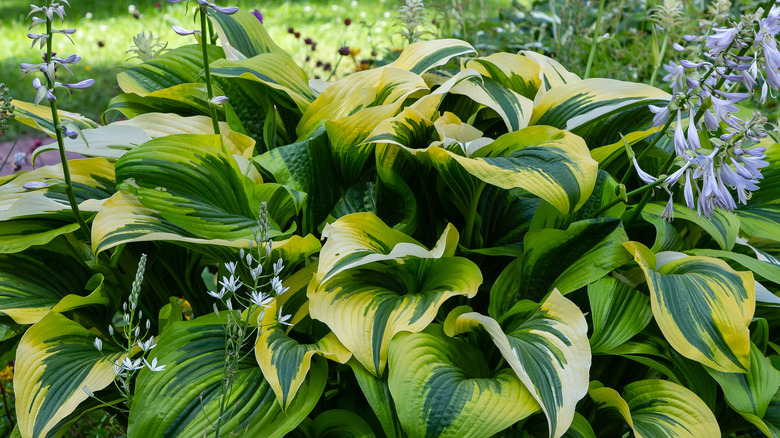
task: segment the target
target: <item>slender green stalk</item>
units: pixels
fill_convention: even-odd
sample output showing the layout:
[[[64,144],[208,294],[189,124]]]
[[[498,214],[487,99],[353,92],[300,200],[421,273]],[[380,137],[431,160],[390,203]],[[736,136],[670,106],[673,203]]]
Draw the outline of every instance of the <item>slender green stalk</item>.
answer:
[[[79,210],[75,197],[67,159],[65,151],[61,127],[57,109],[56,101],[49,101],[54,129],[56,135],[66,189],[66,194],[71,208],[81,229],[87,240],[91,238],[91,232]],[[46,20],[46,31],[49,36],[46,43],[47,47],[47,60],[51,61],[53,55],[52,46],[52,25],[50,20]],[[55,89],[54,84],[48,74],[45,76],[47,81],[47,85],[54,95]]]
[[[664,183],[664,179],[659,178],[656,182],[650,183],[636,189],[630,192],[626,193],[625,199],[623,198],[618,198],[603,206],[593,213],[588,216],[588,219],[596,217],[603,213],[609,209],[622,202],[625,203],[627,199],[633,196],[637,195],[650,189],[659,186]]]
[[[207,45],[210,40],[209,33],[209,27],[207,23],[206,10],[203,8],[200,9],[201,33],[201,40],[202,54],[204,63],[205,79],[208,99],[210,100],[214,97],[211,79]],[[209,106],[211,114],[212,123],[215,134],[220,134],[219,122],[217,114],[217,109],[215,104],[209,101]]]
[[[18,135],[11,147],[3,162],[0,166],[0,173],[4,167],[7,163],[9,158],[12,154],[19,140],[19,139]]]
[[[649,201],[650,195],[651,197],[651,192],[648,190],[640,200],[639,204],[632,210],[631,214],[628,218],[624,223],[624,227],[627,228],[634,222],[641,212],[644,207]],[[662,167],[661,171],[661,175],[666,174],[669,170],[673,163],[675,158],[676,158],[675,154],[671,154],[667,160]],[[661,184],[664,180],[660,180]],[[633,194],[635,191],[629,192]]]
[[[659,70],[663,63],[665,55],[666,48],[668,44],[669,34],[669,30],[664,30],[664,34],[660,51],[659,58],[654,68],[653,72],[651,76],[649,85],[653,86],[657,76]]]
[[[594,33],[590,52],[586,68],[584,75],[584,79],[590,78],[589,77],[594,58],[598,42],[598,38],[600,31],[600,27],[603,11],[605,4],[605,0],[600,0],[599,4],[599,8],[595,25]]]

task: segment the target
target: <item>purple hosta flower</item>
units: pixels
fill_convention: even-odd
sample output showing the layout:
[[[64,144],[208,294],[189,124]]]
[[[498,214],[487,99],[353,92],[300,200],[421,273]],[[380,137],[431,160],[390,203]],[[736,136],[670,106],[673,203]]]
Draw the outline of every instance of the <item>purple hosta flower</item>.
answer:
[[[262,24],[263,22],[263,16],[260,10],[256,8],[251,12],[261,23]]]
[[[732,28],[716,28],[714,35],[704,37],[707,41],[705,45],[706,47],[711,49],[711,52],[716,54],[722,52],[729,47],[738,35],[740,31],[740,24]]]
[[[671,114],[668,106],[664,107],[658,107],[653,105],[649,105],[650,111],[655,114],[653,121],[653,127],[659,127],[664,125],[664,124]]]
[[[684,197],[687,207],[692,210],[695,208],[695,204],[692,186],[691,181],[691,170],[686,170],[685,174]]]
[[[682,66],[671,61],[663,67],[669,74],[665,75],[663,78],[664,81],[671,83],[671,86],[674,93],[678,93],[684,85],[685,73],[685,68]]]
[[[758,181],[754,179],[748,179],[739,174],[726,163],[721,162],[719,169],[719,177],[724,184],[733,188],[736,192],[740,203],[745,204],[750,197],[749,193],[746,192],[758,190]]]
[[[64,29],[60,30],[52,29],[52,33],[59,33],[65,35],[73,44],[73,39],[69,36],[73,34],[78,30],[74,28],[70,28],[72,29]]]
[[[33,41],[31,48],[34,48],[37,43],[41,43],[40,44],[39,48],[42,49],[46,44],[47,39],[49,38],[49,34],[37,34],[29,33],[27,34],[28,38],[32,39]]]
[[[45,98],[49,101],[56,101],[56,98],[50,89],[42,84],[39,78],[34,78],[33,83],[33,87],[38,90],[34,102],[35,107]]]
[[[666,190],[669,195],[669,200],[666,206],[661,214],[661,218],[671,223],[674,219],[674,202],[673,194],[670,190],[666,189]]]
[[[225,96],[216,96],[209,100],[209,102],[215,105],[220,106],[227,102],[229,99]]]
[[[71,139],[75,139],[78,138],[78,131],[72,130],[67,127],[68,126],[62,125],[61,127],[63,132],[65,136]]]
[[[764,59],[766,67],[766,74],[765,79],[770,88],[777,91],[780,87],[780,51],[776,48],[769,47],[765,43],[764,48]]]

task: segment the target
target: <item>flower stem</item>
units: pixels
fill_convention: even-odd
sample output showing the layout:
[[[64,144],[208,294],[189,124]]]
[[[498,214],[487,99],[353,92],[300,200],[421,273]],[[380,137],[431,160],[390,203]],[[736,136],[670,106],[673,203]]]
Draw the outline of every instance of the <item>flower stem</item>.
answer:
[[[598,38],[600,31],[600,27],[603,11],[605,4],[605,0],[600,0],[599,4],[599,8],[595,25],[593,39],[586,68],[584,75],[584,79],[589,78],[591,69],[595,55],[596,50],[598,42]]]
[[[202,7],[200,10],[201,32],[201,39],[202,55],[204,63],[205,79],[207,90],[208,99],[210,100],[214,97],[211,79],[207,46],[210,39],[209,34],[209,28],[207,24],[206,10]],[[212,123],[215,134],[220,134],[219,121],[218,119],[216,105],[209,101],[209,106],[211,114]]]
[[[603,213],[609,209],[622,202],[625,203],[628,198],[632,197],[652,188],[654,188],[664,183],[664,179],[659,179],[654,182],[640,187],[625,194],[625,199],[622,197],[616,199],[605,205],[589,215],[588,218],[589,219],[596,217]]]
[[[50,105],[54,130],[56,135],[66,189],[66,194],[71,208],[81,229],[87,240],[91,238],[91,232],[79,210],[75,197],[63,140],[62,132],[57,108],[56,101],[49,101]],[[53,55],[52,46],[52,22],[47,20],[46,24],[48,37],[46,42],[47,46],[47,62],[51,63]],[[50,75],[46,74],[47,86],[53,95],[55,92],[55,88]]]
[[[631,214],[628,218],[624,223],[624,227],[627,228],[634,222],[641,212],[644,207],[649,201],[652,192],[646,191],[644,195],[640,200],[636,207],[632,210]],[[666,174],[676,158],[676,154],[671,154],[667,160],[662,167],[660,173],[661,175]],[[636,189],[635,191],[629,192],[627,195],[636,193]],[[655,185],[661,184],[657,181],[656,181]],[[664,180],[658,180],[662,182]]]
[[[664,30],[664,33],[661,47],[658,61],[654,67],[654,69],[650,79],[649,85],[653,86],[660,68],[663,63],[665,55],[666,48],[668,44],[669,34],[669,30]]]

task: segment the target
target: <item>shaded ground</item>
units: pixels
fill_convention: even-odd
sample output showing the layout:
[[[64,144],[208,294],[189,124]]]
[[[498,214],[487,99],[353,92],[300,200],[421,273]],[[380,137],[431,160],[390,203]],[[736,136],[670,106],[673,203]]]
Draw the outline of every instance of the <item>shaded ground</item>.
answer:
[[[10,174],[33,169],[31,161],[31,154],[36,147],[42,145],[52,143],[54,139],[41,135],[21,135],[15,145],[13,140],[8,141],[7,137],[0,138],[0,166],[8,156],[7,162],[0,172],[0,176],[5,176]],[[39,155],[36,159],[35,168],[56,164],[60,162],[58,151],[49,151]],[[80,154],[67,153],[68,159],[81,158]],[[22,166],[18,167],[14,166],[15,161]]]

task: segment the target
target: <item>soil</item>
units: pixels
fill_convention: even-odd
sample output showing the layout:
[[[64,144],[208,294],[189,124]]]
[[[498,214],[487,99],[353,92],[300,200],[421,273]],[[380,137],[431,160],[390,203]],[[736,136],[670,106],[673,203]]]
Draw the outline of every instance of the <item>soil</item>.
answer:
[[[0,166],[8,156],[8,160],[0,172],[0,177],[3,176],[33,169],[31,161],[31,155],[36,147],[54,142],[56,140],[45,135],[22,135],[16,140],[5,137],[0,137]],[[56,164],[60,163],[59,151],[47,151],[37,156],[35,163],[35,168]],[[69,159],[84,158],[80,154],[68,153],[65,155]],[[18,166],[14,165],[18,154],[19,155]]]

